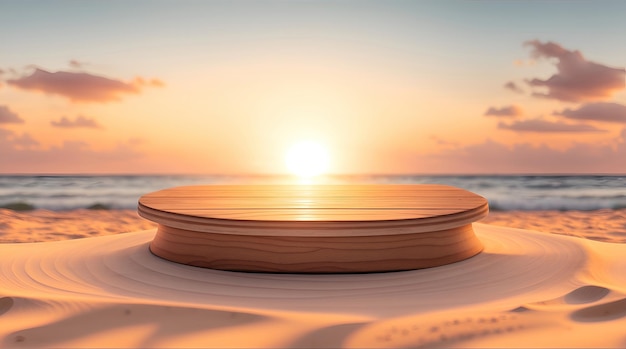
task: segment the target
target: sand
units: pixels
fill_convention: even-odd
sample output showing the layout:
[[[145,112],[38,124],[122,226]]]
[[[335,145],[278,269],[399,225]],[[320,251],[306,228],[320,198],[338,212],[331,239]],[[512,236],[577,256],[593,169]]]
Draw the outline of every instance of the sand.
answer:
[[[79,210],[58,212],[45,210],[38,210],[19,212],[0,208],[0,243],[23,242],[35,242],[54,241],[116,234],[156,228],[155,224],[138,216],[135,210]],[[618,210],[572,211],[493,211],[480,222],[490,224],[586,238],[598,241],[626,243],[626,209]]]
[[[69,211],[60,211],[38,210],[18,212],[6,209],[0,209],[0,243],[15,242],[43,242],[82,238],[117,234],[149,229],[156,227],[154,223],[146,220],[138,216],[135,210],[90,210],[84,209]]]
[[[11,347],[389,347],[626,347],[626,245],[624,241],[624,211],[598,211],[591,213],[555,213],[495,212],[483,221],[500,224],[527,224],[560,234],[590,236],[582,238],[480,223],[473,225],[486,250],[473,258],[446,266],[403,272],[342,275],[293,275],[236,273],[197,268],[168,262],[151,254],[147,247],[155,233],[154,229],[129,232],[146,223],[131,211],[87,211],[59,213],[40,211],[21,213],[1,211],[0,221],[3,240],[56,239],[61,241],[38,243],[0,243],[0,347]],[[590,240],[604,235],[609,242]],[[590,225],[597,230],[587,234]]]
[[[626,243],[626,209],[616,210],[603,209],[605,210],[585,211],[501,211],[490,212],[489,216],[481,221],[483,223],[491,224],[565,235],[581,237],[598,241],[622,243]]]

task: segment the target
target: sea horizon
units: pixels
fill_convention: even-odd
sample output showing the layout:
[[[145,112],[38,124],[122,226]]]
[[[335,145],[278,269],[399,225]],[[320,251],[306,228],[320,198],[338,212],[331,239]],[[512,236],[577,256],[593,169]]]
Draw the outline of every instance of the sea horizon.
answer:
[[[626,208],[626,176],[611,174],[543,175],[533,174],[463,175],[445,174],[441,175],[401,174],[383,175],[379,174],[325,175],[306,181],[290,175],[271,175],[267,174],[245,175],[157,174],[146,175],[122,174],[90,175],[86,174],[22,174],[18,175],[0,175],[0,207],[21,210],[44,209],[58,211],[89,208],[96,209],[135,209],[139,197],[150,192],[170,187],[188,185],[269,184],[437,184],[457,186],[488,198],[491,211],[530,211],[553,210],[567,211],[574,210],[586,211],[605,209],[613,210]]]

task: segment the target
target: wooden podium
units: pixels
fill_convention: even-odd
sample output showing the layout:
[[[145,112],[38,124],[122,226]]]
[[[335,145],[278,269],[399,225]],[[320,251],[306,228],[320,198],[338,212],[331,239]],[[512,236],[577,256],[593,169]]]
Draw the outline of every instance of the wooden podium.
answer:
[[[139,215],[158,224],[157,233],[150,246],[151,253],[168,260],[193,266],[232,271],[294,273],[353,273],[409,270],[443,265],[467,259],[479,253],[484,248],[473,232],[472,223],[488,215],[488,204],[486,199],[473,193],[455,187],[439,185],[208,185],[170,188],[144,195],[139,199],[138,210]]]

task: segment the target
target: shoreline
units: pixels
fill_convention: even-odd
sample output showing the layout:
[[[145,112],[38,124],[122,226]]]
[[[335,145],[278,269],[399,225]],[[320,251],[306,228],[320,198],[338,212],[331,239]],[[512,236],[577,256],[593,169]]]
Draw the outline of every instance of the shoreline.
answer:
[[[139,217],[135,210],[98,210],[82,209],[63,211],[54,211],[39,209],[28,211],[15,211],[7,209],[0,209],[0,243],[44,242],[112,235],[156,228],[156,224]],[[558,211],[554,210],[538,211],[493,211],[479,223],[564,235],[574,236],[592,240],[616,243],[626,243],[626,209],[613,210],[609,209],[590,211]]]

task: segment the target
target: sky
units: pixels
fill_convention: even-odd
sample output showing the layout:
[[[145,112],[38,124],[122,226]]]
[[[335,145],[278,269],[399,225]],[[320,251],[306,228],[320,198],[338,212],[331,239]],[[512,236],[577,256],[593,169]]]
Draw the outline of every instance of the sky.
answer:
[[[89,173],[159,174],[271,174],[287,172],[285,157],[291,146],[300,141],[315,141],[329,151],[328,172],[346,174],[473,174],[626,173],[626,44],[626,1],[274,1],[144,0],[8,1],[0,0],[0,173],[22,174]]]

